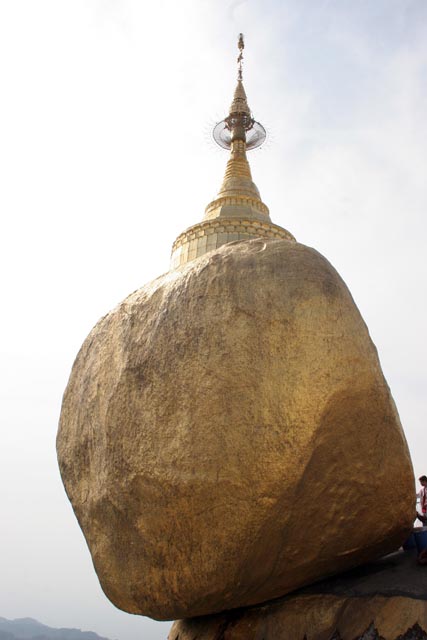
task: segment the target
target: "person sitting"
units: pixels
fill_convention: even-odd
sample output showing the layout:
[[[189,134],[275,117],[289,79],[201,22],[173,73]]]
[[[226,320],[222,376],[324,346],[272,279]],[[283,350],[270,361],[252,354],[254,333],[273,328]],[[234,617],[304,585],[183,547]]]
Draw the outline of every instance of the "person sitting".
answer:
[[[418,478],[421,486],[421,489],[418,495],[419,497],[419,502],[421,511],[421,515],[425,517],[427,516],[427,477],[425,474]]]

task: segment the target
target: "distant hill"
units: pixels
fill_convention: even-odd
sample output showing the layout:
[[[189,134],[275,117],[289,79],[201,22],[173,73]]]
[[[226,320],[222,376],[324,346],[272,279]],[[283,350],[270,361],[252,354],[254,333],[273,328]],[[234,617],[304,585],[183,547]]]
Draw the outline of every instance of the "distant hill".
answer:
[[[73,628],[53,628],[45,625],[32,618],[22,618],[10,620],[0,617],[0,640],[108,640],[91,631],[83,631]]]

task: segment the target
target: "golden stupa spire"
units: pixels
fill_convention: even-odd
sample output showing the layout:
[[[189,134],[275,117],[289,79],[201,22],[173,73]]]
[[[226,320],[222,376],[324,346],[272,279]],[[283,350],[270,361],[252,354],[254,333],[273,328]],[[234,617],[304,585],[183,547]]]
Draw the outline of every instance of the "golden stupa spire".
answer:
[[[228,116],[215,126],[213,133],[214,139],[220,146],[231,150],[222,185],[216,199],[207,206],[205,214],[205,219],[221,216],[236,216],[246,215],[252,219],[269,220],[269,212],[267,206],[262,202],[259,191],[252,179],[250,167],[246,155],[247,149],[260,146],[266,138],[265,129],[253,118],[248,104],[245,90],[243,84],[243,73],[242,68],[244,43],[243,34],[240,33],[238,42],[239,54],[237,60],[238,66],[237,83]]]
[[[265,128],[253,118],[247,99],[243,83],[243,72],[242,68],[244,43],[243,34],[239,34],[238,44],[239,54],[237,60],[238,68],[237,83],[228,116],[214,127],[213,136],[218,145],[231,151],[221,187],[216,198],[206,208],[204,217],[202,222],[191,227],[181,234],[175,241],[172,249],[171,268],[177,267],[227,243],[239,240],[246,240],[258,237],[273,237],[295,241],[294,237],[287,231],[271,222],[268,207],[262,202],[259,191],[252,179],[250,167],[247,159],[246,151],[260,146],[266,139]]]

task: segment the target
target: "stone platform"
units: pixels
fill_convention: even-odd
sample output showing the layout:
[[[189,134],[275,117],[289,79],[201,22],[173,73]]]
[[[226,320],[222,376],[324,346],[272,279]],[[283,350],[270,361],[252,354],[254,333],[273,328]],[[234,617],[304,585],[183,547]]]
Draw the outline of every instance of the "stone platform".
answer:
[[[399,551],[381,559],[335,577],[317,583],[283,598],[258,606],[226,612],[218,615],[175,621],[167,640],[427,640],[427,567],[417,564],[416,553]]]

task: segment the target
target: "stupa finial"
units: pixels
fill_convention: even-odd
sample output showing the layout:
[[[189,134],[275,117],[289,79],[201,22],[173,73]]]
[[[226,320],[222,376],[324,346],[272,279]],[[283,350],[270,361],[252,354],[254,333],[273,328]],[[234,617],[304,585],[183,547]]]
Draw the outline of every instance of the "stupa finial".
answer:
[[[216,143],[223,148],[228,149],[232,149],[232,142],[235,140],[242,140],[245,144],[246,150],[257,148],[266,140],[266,132],[263,126],[253,118],[251,111],[248,104],[245,90],[243,84],[243,64],[244,36],[240,32],[238,40],[238,44],[239,54],[237,58],[238,71],[237,76],[237,84],[229,111],[229,115],[214,126],[213,133],[213,137]]]
[[[238,81],[242,81],[243,77],[243,72],[242,68],[243,60],[243,50],[245,45],[244,44],[244,37],[242,33],[241,34],[240,32],[238,41],[239,55],[237,59],[238,67],[238,75],[237,77]]]

